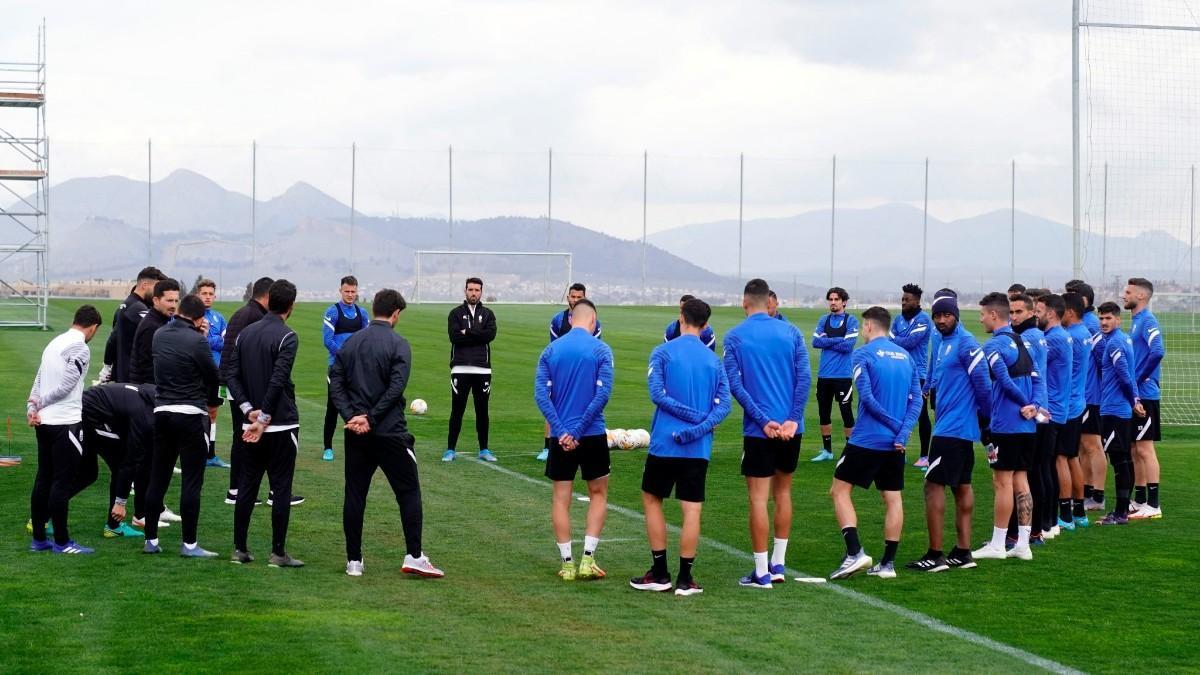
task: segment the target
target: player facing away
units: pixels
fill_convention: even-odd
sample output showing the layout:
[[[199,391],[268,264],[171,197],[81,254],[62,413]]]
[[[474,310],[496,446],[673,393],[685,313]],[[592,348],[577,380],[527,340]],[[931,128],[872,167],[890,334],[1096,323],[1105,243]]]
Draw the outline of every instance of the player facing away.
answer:
[[[740,471],[745,478],[749,497],[750,520],[749,527],[754,569],[738,582],[745,587],[769,589],[775,581],[785,579],[786,553],[792,522],[792,479],[798,460],[811,376],[810,364],[802,333],[787,322],[774,320],[768,313],[769,288],[764,280],[755,278],[745,284],[742,305],[747,317],[725,336],[723,361],[731,392],[743,408],[743,453]],[[768,559],[768,501],[775,500],[773,548]]]
[[[220,366],[227,324],[226,320],[223,315],[212,307],[216,297],[216,284],[213,280],[205,278],[198,281],[196,294],[205,304],[205,321],[207,325],[207,333],[206,338],[210,346],[215,363]],[[216,453],[216,443],[217,425],[215,419],[210,427],[209,449],[207,467],[224,468],[229,469],[230,465],[223,461]],[[220,391],[222,399],[226,398],[223,387]]]
[[[576,282],[569,287],[567,294],[567,308],[563,311],[554,315],[549,323],[549,341],[553,342],[572,330],[572,319],[574,306],[579,301],[586,298],[586,285]],[[536,457],[537,461],[546,462],[549,455],[549,448],[552,439],[550,425],[546,422],[544,432],[544,447]],[[594,337],[600,338],[602,334],[602,327],[597,317],[593,333]]]
[[[1105,507],[1104,487],[1106,482],[1108,461],[1102,447],[1100,437],[1100,372],[1096,362],[1090,355],[1092,350],[1102,349],[1105,336],[1100,330],[1099,320],[1094,310],[1094,291],[1090,285],[1078,280],[1073,280],[1067,283],[1068,290],[1078,293],[1083,298],[1084,308],[1082,322],[1091,337],[1087,344],[1089,354],[1084,374],[1085,386],[1085,409],[1081,425],[1080,460],[1084,482],[1084,501],[1085,511],[1103,511]]]
[[[980,422],[986,426],[991,404],[990,382],[982,348],[976,340],[961,324],[956,295],[938,294],[931,306],[934,325],[940,336],[936,355],[938,394],[937,413],[930,443],[929,467],[925,475],[924,491],[926,520],[930,547],[921,558],[906,564],[906,568],[926,572],[938,572],[953,568],[967,569],[977,566],[971,554],[971,522],[974,504],[972,477],[974,462],[973,444],[980,440]],[[944,554],[943,533],[945,518],[946,488],[951,489],[955,504],[955,547]]]
[[[818,320],[813,336],[812,346],[820,351],[820,355],[816,389],[822,449],[811,461],[815,462],[832,461],[832,405],[837,402],[843,424],[844,438],[848,440],[854,427],[853,397],[853,385],[851,377],[851,355],[857,341],[859,330],[857,319],[845,311],[848,294],[843,288],[833,287],[828,290],[826,296],[830,311]]]
[[[358,293],[358,282],[355,276],[349,275],[341,279],[339,285],[340,300],[326,309],[323,318],[323,342],[329,354],[329,366],[332,367],[336,354],[343,344],[355,333],[366,327],[369,321],[366,311],[357,305]],[[324,451],[322,457],[323,461],[333,461],[334,455],[332,444],[338,416],[338,411],[330,393],[327,401],[323,432]]]
[[[219,378],[222,386],[227,387],[228,375],[228,363],[237,340],[242,330],[261,319],[266,314],[270,287],[274,281],[271,277],[262,277],[253,282],[250,293],[250,299],[229,318],[222,351],[223,357],[219,364]],[[229,487],[224,503],[235,506],[240,482],[240,472],[242,467],[243,435],[243,416],[238,406],[230,405],[231,424],[230,471]]]
[[[1028,540],[1031,529],[1032,507],[1027,474],[1035,449],[1037,403],[1045,397],[1045,384],[1023,339],[1014,333],[1010,324],[1010,306],[1008,296],[994,291],[980,300],[980,323],[992,336],[983,347],[992,383],[989,427],[986,441],[989,463],[993,471],[994,507],[993,532],[989,542],[972,553],[975,559],[1000,559],[1011,557],[1027,560],[1033,559]],[[1016,545],[1008,552],[1005,548],[1005,541],[1014,505],[1017,512],[1018,536]]]
[[[642,480],[642,494],[652,565],[645,575],[630,579],[633,589],[664,592],[672,589],[671,578],[667,564],[667,528],[662,503],[674,490],[683,514],[679,548],[679,572],[676,580],[675,595],[686,596],[703,592],[692,573],[700,534],[700,523],[714,428],[730,413],[731,403],[727,377],[719,360],[702,340],[712,310],[706,303],[693,297],[682,303],[678,324],[679,336],[653,349],[647,376],[650,398],[656,407],[651,428],[651,440]]]
[[[77,544],[69,537],[68,522],[69,500],[77,491],[78,468],[84,456],[82,432],[82,389],[90,363],[90,351],[87,345],[99,329],[103,319],[92,305],[83,305],[76,310],[71,327],[48,343],[42,353],[39,367],[27,401],[27,422],[35,431],[38,454],[38,464],[30,499],[32,530],[31,551],[50,551],[67,554],[92,554],[94,549]],[[47,540],[46,521],[51,520],[54,528],[53,541]]]
[[[1067,427],[1070,420],[1070,407],[1072,391],[1073,357],[1072,339],[1061,323],[1065,310],[1065,303],[1060,295],[1046,293],[1035,301],[1035,313],[1046,344],[1046,379],[1049,423],[1038,426],[1048,428],[1043,444],[1039,444],[1034,471],[1030,481],[1041,481],[1042,497],[1040,503],[1035,497],[1034,512],[1035,523],[1039,524],[1044,537],[1057,536],[1065,524],[1068,530],[1074,530],[1069,498],[1066,504],[1066,522],[1062,521],[1063,507],[1056,460],[1061,455],[1064,442],[1069,434]]]
[[[480,460],[494,462],[497,457],[488,449],[489,431],[489,402],[492,378],[490,345],[497,335],[497,325],[494,313],[481,302],[483,283],[477,276],[466,279],[464,289],[465,299],[462,304],[450,310],[448,317],[448,335],[451,343],[450,374],[452,402],[448,431],[447,448],[442,457],[442,461],[453,461],[456,457],[456,445],[461,431],[468,396],[473,397]]]
[[[1135,480],[1134,497],[1130,506],[1130,518],[1138,520],[1162,518],[1159,496],[1160,469],[1155,446],[1156,441],[1161,440],[1160,401],[1161,363],[1165,355],[1164,337],[1158,322],[1148,306],[1153,294],[1153,284],[1145,278],[1130,278],[1124,291],[1124,307],[1132,313],[1132,328],[1130,334],[1133,343],[1135,380],[1141,402],[1146,414],[1135,419],[1133,443],[1133,453]]]
[[[928,351],[932,328],[930,317],[921,308],[922,288],[915,284],[907,284],[902,287],[901,306],[901,314],[894,318],[888,336],[898,345],[907,351],[915,367],[923,390],[927,376]],[[922,396],[918,428],[920,444],[920,457],[913,465],[923,470],[928,467],[928,447],[932,428],[930,422],[927,404]]]
[[[1100,305],[1097,312],[1105,338],[1102,351],[1093,351],[1093,359],[1101,371],[1100,426],[1104,451],[1112,465],[1116,492],[1116,507],[1096,524],[1103,525],[1122,525],[1128,523],[1132,489],[1134,485],[1131,439],[1133,427],[1133,415],[1146,418],[1146,411],[1140,400],[1134,374],[1135,357],[1132,339],[1121,330],[1121,309],[1115,302],[1105,302]]]
[[[84,447],[104,460],[110,471],[108,514],[104,532],[104,538],[143,538],[145,533],[124,522],[131,485],[136,482],[134,517],[145,518],[146,485],[140,477],[136,467],[148,461],[153,442],[155,386],[150,384],[138,385],[118,383],[106,383],[84,390],[82,399],[83,439]]]
[[[711,326],[705,325],[699,336],[702,343],[711,350],[715,352],[717,340],[714,331]],[[668,342],[681,336],[682,334],[680,321],[678,319],[668,324],[664,331],[663,341]],[[686,303],[695,297],[689,294],[684,294],[679,301],[680,311]]]
[[[1052,451],[1054,440],[1050,435],[1053,431],[1049,424],[1048,401],[1044,397],[1037,401],[1040,417],[1035,416],[1037,423],[1035,432],[1036,438],[1034,451],[1029,461],[1026,473],[1030,486],[1030,494],[1032,501],[1031,530],[1030,541],[1035,544],[1043,543],[1041,513],[1047,498],[1041,470],[1042,458]],[[1010,322],[1013,330],[1023,341],[1033,360],[1035,372],[1045,381],[1047,370],[1047,347],[1044,334],[1038,326],[1034,312],[1035,302],[1028,292],[1015,293],[1010,290]],[[1015,514],[1010,519],[1008,541],[1019,537]]]
[[[571,328],[545,348],[539,359],[534,387],[536,404],[552,430],[545,474],[553,483],[552,504],[552,522],[561,560],[560,577],[566,581],[604,578],[606,572],[597,565],[594,555],[605,521],[610,463],[603,410],[610,398],[613,382],[613,361],[611,349],[595,336],[598,324],[595,305],[581,297],[575,302],[570,319]],[[577,471],[586,483],[590,500],[587,513],[583,554],[577,569],[573,560],[570,515],[572,485]]]
[[[846,554],[840,566],[830,576],[830,580],[847,578],[867,567],[869,575],[887,579],[896,577],[894,565],[903,524],[902,492],[904,479],[905,448],[922,406],[921,381],[915,363],[906,350],[888,339],[889,313],[883,307],[872,307],[863,312],[862,332],[865,343],[853,353],[853,379],[859,394],[858,422],[836,465],[830,491],[836,517],[846,545]],[[875,567],[860,543],[851,491],[855,485],[867,489],[873,483],[881,495],[885,510],[884,534],[885,546],[883,557]]]
[[[232,404],[238,406],[245,418],[243,439],[247,444],[234,517],[234,549],[230,562],[242,564],[254,561],[247,544],[250,520],[264,473],[269,478],[271,496],[272,547],[268,566],[284,568],[302,567],[305,563],[288,555],[285,547],[290,516],[292,484],[298,449],[299,417],[291,375],[298,348],[298,336],[286,323],[291,314],[296,296],[296,287],[286,279],[273,282],[269,291],[268,314],[241,332],[231,356],[228,383]]]
[[[1062,323],[1069,336],[1072,359],[1071,388],[1068,407],[1068,421],[1059,439],[1056,465],[1059,481],[1059,528],[1071,529],[1087,527],[1089,523],[1084,506],[1084,475],[1079,456],[1083,421],[1086,408],[1085,395],[1090,358],[1091,335],[1082,321],[1085,304],[1082,296],[1074,291],[1062,294],[1064,308]],[[1063,511],[1064,503],[1070,503],[1070,511]]]
[[[410,343],[394,331],[406,302],[398,291],[383,288],[374,296],[371,311],[373,318],[365,329],[354,334],[341,345],[330,372],[330,390],[337,410],[345,422],[345,491],[343,519],[347,556],[346,575],[361,576],[365,570],[362,549],[363,520],[368,492],[376,470],[382,469],[394,493],[399,507],[407,552],[401,569],[402,573],[440,579],[445,573],[433,565],[422,549],[423,513],[414,438],[407,428],[404,392],[411,373],[412,353]]]

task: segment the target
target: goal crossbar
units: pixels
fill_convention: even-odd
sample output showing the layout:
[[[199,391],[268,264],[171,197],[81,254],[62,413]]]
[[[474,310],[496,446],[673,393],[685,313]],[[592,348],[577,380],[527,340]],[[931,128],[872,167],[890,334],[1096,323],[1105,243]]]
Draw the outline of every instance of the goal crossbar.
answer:
[[[414,250],[414,264],[416,280],[414,301],[418,304],[422,302],[422,276],[421,261],[423,257],[431,257],[435,256],[448,257],[482,256],[499,257],[557,258],[566,260],[566,280],[572,279],[573,262],[573,253],[566,251],[506,251],[484,250],[462,250],[428,249],[428,250]]]

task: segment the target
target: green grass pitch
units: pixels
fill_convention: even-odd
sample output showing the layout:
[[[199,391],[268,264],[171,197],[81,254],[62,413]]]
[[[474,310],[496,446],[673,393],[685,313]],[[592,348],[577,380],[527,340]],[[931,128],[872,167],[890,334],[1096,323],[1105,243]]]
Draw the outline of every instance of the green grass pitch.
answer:
[[[638,491],[645,451],[614,452],[608,521],[597,557],[610,576],[601,582],[561,583],[549,516],[549,488],[534,457],[541,446],[542,423],[532,399],[533,372],[554,307],[495,306],[501,331],[494,347],[491,448],[500,458],[498,470],[471,460],[442,464],[449,404],[445,306],[416,306],[403,313],[399,329],[414,345],[414,371],[406,396],[429,401],[430,414],[409,420],[416,438],[424,494],[426,551],[448,574],[440,581],[406,578],[398,572],[404,549],[397,507],[381,475],[372,488],[364,536],[366,576],[346,578],[341,527],[342,461],[320,462],[326,355],[320,337],[322,304],[304,304],[291,317],[302,343],[294,374],[303,422],[295,487],[308,501],[293,510],[288,550],[309,564],[301,570],[268,569],[269,511],[256,512],[249,541],[261,562],[231,566],[232,508],[221,502],[229,474],[216,468],[207,472],[199,532],[201,544],[222,554],[216,561],[177,558],[178,525],[162,532],[165,556],[143,557],[139,542],[102,539],[107,473],[71,504],[72,534],[98,552],[87,558],[28,553],[24,527],[37,456],[32,433],[23,423],[23,405],[43,346],[53,333],[20,329],[0,331],[0,404],[13,423],[1,453],[24,455],[24,465],[0,470],[0,570],[0,669],[6,672],[319,671],[585,671],[636,672],[1029,670],[1038,666],[1086,671],[1178,671],[1198,668],[1195,560],[1200,545],[1198,476],[1193,465],[1197,431],[1170,427],[1160,448],[1165,519],[1065,535],[1036,550],[1032,563],[983,561],[978,569],[923,576],[903,570],[894,582],[862,577],[823,586],[789,582],[769,592],[741,589],[735,581],[749,569],[745,487],[739,475],[740,408],[718,429],[696,574],[706,593],[690,598],[634,592],[625,581],[649,566]],[[840,560],[843,546],[827,495],[833,465],[806,463],[819,446],[815,404],[809,403],[801,465],[797,473],[789,566],[800,574],[827,575]],[[669,308],[600,308],[606,340],[614,349],[617,373],[608,426],[649,428],[651,411],[644,378],[647,357],[673,313]],[[898,563],[918,557],[926,547],[919,472],[909,468],[904,496],[907,518]],[[864,544],[872,554],[882,553],[881,508],[875,493],[855,492]],[[977,467],[976,542],[989,534],[992,499],[988,469],[981,461]],[[65,328],[77,301],[54,301],[50,316],[56,331]],[[739,309],[719,308],[712,323],[721,336],[741,317]],[[808,336],[819,312],[792,310],[791,317]],[[475,449],[471,411],[458,449]],[[92,342],[95,378],[108,328]],[[575,503],[576,543],[582,538],[583,503]],[[228,439],[228,413],[221,411],[220,438]],[[678,507],[668,503],[668,521],[679,523]],[[979,330],[973,312],[965,311],[966,326]],[[672,535],[669,559],[674,570],[677,553]],[[167,499],[177,504],[178,480]]]

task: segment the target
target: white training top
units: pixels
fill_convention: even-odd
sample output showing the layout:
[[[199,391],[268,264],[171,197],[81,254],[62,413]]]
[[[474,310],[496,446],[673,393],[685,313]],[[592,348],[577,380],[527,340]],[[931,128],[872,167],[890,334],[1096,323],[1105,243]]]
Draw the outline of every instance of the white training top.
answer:
[[[51,340],[43,351],[40,365],[27,403],[38,412],[42,425],[72,425],[82,422],[82,395],[84,380],[90,364],[90,352],[82,331],[73,327]]]

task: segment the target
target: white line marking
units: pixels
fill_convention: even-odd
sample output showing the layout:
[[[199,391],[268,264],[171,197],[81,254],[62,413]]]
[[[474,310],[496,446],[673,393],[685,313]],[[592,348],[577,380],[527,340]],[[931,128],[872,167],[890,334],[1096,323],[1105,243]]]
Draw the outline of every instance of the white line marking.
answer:
[[[1051,660],[964,629],[959,628],[924,614],[840,585],[827,583],[819,586],[866,605],[889,612],[936,632],[942,633],[1008,656],[1051,672],[1067,675],[1082,675],[1082,672]],[[478,464],[495,471],[546,488],[551,488],[551,483],[495,464],[476,460]],[[709,547],[747,561],[753,560],[752,555],[722,542],[701,536],[699,541]],[[639,521],[645,521],[642,513],[609,502],[608,509],[614,512]],[[813,576],[788,567],[786,573],[791,576],[806,577]],[[668,523],[668,530],[677,533],[680,528]]]

